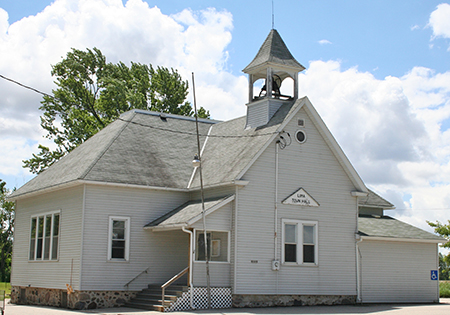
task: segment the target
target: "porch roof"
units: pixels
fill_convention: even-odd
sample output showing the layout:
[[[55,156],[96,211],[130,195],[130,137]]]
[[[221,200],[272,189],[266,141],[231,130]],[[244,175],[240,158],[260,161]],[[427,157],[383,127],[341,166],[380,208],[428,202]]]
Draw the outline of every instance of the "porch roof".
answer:
[[[160,230],[167,230],[180,229],[184,227],[188,227],[195,223],[202,218],[202,205],[201,200],[197,200],[193,201],[189,201],[158,218],[144,226],[145,229]],[[222,207],[235,199],[235,194],[216,198],[206,199],[204,200],[205,208],[205,215],[207,215]]]

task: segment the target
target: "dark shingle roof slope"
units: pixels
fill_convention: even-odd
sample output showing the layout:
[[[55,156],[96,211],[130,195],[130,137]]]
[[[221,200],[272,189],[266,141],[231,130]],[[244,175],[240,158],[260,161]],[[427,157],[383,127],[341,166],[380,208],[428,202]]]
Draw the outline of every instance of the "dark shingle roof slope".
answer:
[[[302,105],[302,98],[294,102],[284,103],[280,108],[266,125],[256,128],[245,129],[246,119],[245,117],[238,118],[233,120],[218,123],[212,126],[205,148],[202,154],[202,173],[204,185],[212,185],[231,181],[238,179],[239,175],[251,162],[260,151],[268,142],[273,137],[278,133],[281,125],[293,111]],[[197,171],[190,187],[200,187],[199,174]]]
[[[181,225],[187,225],[189,222],[202,214],[202,205],[201,200],[187,202],[157,219],[144,226],[147,228],[151,228],[155,227],[160,228],[164,228],[177,227]],[[223,197],[208,199],[204,201],[205,208],[205,212],[211,209],[230,198],[233,195]]]
[[[365,197],[360,197],[358,200],[359,206],[366,207],[373,207],[385,209],[394,209],[395,207],[394,205],[380,196],[374,192],[372,190],[368,189],[369,194]]]
[[[299,71],[306,69],[292,56],[286,45],[279,34],[275,29],[272,29],[253,60],[243,71],[244,72],[250,71],[251,69],[270,63],[277,64],[285,66],[296,69]]]
[[[193,118],[167,114],[165,119],[160,117],[159,113],[137,110],[133,110],[126,113],[85,142],[59,161],[14,192],[11,198],[32,192],[65,184],[78,180],[149,186],[179,188],[186,188],[192,172],[192,159],[197,150],[195,122]],[[206,135],[211,125],[218,121],[201,119],[199,123],[199,130],[201,134]],[[204,141],[205,137],[200,140]]]
[[[359,215],[358,222],[359,234],[363,236],[374,237],[378,237],[421,240],[436,241],[446,242],[446,240],[438,236],[388,216],[384,216],[380,217],[367,215]]]

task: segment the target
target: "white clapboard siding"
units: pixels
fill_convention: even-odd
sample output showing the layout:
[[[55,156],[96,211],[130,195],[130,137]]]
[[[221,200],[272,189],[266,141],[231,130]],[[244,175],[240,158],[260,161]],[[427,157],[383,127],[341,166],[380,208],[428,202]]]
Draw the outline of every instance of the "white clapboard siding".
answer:
[[[231,286],[231,267],[230,263],[214,262],[209,262],[210,274],[210,285],[214,287],[227,287]],[[194,262],[193,286],[206,286],[207,284],[206,267],[206,263],[202,262]]]
[[[182,193],[141,189],[94,186],[87,186],[84,225],[83,251],[82,262],[82,277],[81,281],[83,290],[123,290],[125,284],[147,268],[148,272],[141,276],[128,287],[132,289],[142,289],[149,283],[163,283],[189,265],[189,234],[179,231],[153,232],[149,230],[144,230],[144,226],[155,219],[179,206],[188,200],[188,193]],[[130,251],[129,261],[125,262],[107,261],[109,216],[121,216],[130,217],[131,222]]]
[[[227,231],[231,233],[232,224],[233,202],[230,202],[207,216],[206,217],[206,229],[213,231]],[[229,262],[210,262],[210,282],[211,286],[231,286],[231,265],[230,267],[231,258],[229,255],[228,257]],[[202,286],[206,285],[206,270],[204,262],[194,262],[193,283],[196,286]],[[193,225],[193,227],[198,230],[203,230],[203,220],[200,220]],[[231,255],[231,244],[228,243],[229,252]],[[231,235],[230,233],[229,242],[231,243]]]
[[[359,243],[361,267],[361,298],[364,303],[377,302],[425,303],[436,302],[439,300],[438,289],[439,281],[431,280],[431,270],[438,270],[437,255],[437,244],[430,243],[388,242],[363,240],[363,242]]]
[[[72,279],[72,285],[75,290],[79,289],[80,256],[81,246],[81,226],[83,191],[83,188],[80,184],[80,186],[48,193],[36,197],[25,199],[19,199],[16,206],[15,229],[12,266],[13,270],[11,280],[12,286],[22,286],[41,287],[59,289],[65,289]],[[29,261],[30,232],[31,228],[31,217],[54,211],[60,211],[59,258],[57,261]]]
[[[206,216],[205,220],[206,222],[206,230],[227,231],[231,231],[232,216],[233,206],[234,202],[231,202],[216,210],[212,213]],[[201,219],[192,225],[193,228],[202,230],[204,229],[203,224],[203,220]]]
[[[284,129],[290,133],[292,142],[283,150],[279,149],[278,212],[277,222],[278,226],[278,240],[276,258],[281,261],[282,219],[312,220],[318,222],[318,245],[319,251],[318,266],[311,267],[282,265],[279,271],[271,271],[271,262],[275,258],[274,249],[275,150],[275,142],[271,144],[241,179],[249,181],[248,185],[240,190],[237,199],[237,248],[236,279],[234,294],[314,294],[337,295],[356,295],[356,272],[355,239],[357,207],[356,200],[350,193],[355,188],[341,164],[335,157],[324,139],[303,108]],[[280,204],[283,200],[301,187],[321,205],[317,207],[306,207]],[[304,119],[307,138],[306,143],[300,144],[293,138],[297,129],[301,129],[297,125],[298,119]]]

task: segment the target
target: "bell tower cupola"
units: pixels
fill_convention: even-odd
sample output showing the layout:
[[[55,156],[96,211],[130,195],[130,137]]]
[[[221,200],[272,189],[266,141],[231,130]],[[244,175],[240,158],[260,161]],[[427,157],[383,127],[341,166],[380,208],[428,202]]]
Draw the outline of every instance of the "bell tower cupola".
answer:
[[[249,98],[247,106],[247,128],[252,128],[261,126],[266,124],[283,103],[295,101],[298,97],[298,73],[305,69],[292,55],[279,34],[275,29],[272,29],[253,60],[242,72],[248,74],[249,88]],[[289,81],[293,82],[292,95],[283,95],[280,89],[282,84],[286,78],[292,78]],[[258,95],[254,95],[254,83],[260,79],[265,80],[264,85]]]

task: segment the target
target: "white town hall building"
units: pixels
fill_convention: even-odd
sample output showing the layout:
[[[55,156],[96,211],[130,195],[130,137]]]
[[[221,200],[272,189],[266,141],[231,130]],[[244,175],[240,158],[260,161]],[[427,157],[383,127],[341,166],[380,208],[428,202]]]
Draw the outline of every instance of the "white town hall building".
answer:
[[[434,235],[385,215],[383,211],[394,206],[367,188],[307,97],[298,97],[298,73],[305,68],[294,59],[277,31],[273,29],[250,64],[243,71],[249,76],[247,115],[230,121],[199,119],[207,249],[206,256],[199,167],[192,167],[192,160],[197,150],[195,118],[138,110],[129,111],[46,170],[14,192],[10,198],[16,202],[16,217],[11,282],[13,303],[48,305],[78,309],[109,307],[121,305],[163,310],[207,308],[208,294],[213,308],[385,302],[438,302],[438,243],[445,241]],[[281,84],[293,84],[292,95],[282,95],[279,88]],[[260,95],[253,95],[255,81],[266,80]],[[177,275],[181,277],[172,284],[168,281]],[[209,268],[209,294],[208,289],[207,264]]]

